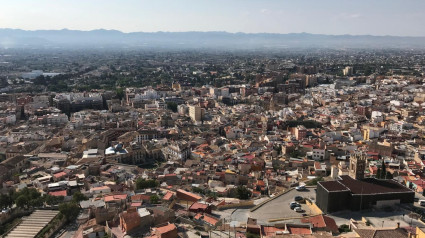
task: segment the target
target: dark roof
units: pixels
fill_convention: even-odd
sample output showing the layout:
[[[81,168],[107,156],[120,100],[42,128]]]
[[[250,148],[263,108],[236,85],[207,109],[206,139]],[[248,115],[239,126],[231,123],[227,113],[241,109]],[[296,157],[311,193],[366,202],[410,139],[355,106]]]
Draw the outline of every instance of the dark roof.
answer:
[[[341,180],[337,181],[346,187],[354,194],[366,194],[389,193],[412,192],[413,191],[402,185],[392,180],[380,180],[372,178],[368,178],[363,180],[356,180],[348,176],[341,176]]]
[[[357,180],[350,177],[346,175],[340,177],[341,179],[335,181],[331,181],[319,182],[320,185],[330,192],[341,191],[349,191],[353,194],[363,194],[365,195],[370,194],[389,193],[414,192],[401,184],[393,180],[383,180],[372,178],[368,178],[361,180]]]
[[[18,155],[13,157],[12,157],[1,162],[1,164],[8,165],[13,167],[17,164],[23,161],[25,161],[26,157],[22,155]]]
[[[324,187],[324,188],[330,192],[335,191],[346,191],[348,190],[345,186],[341,184],[337,181],[323,181],[325,182],[320,182],[318,183]]]
[[[389,228],[391,229],[356,229],[355,232],[362,238],[389,238],[387,237],[396,238],[404,238],[408,237],[408,233],[403,229],[399,228],[393,229]]]

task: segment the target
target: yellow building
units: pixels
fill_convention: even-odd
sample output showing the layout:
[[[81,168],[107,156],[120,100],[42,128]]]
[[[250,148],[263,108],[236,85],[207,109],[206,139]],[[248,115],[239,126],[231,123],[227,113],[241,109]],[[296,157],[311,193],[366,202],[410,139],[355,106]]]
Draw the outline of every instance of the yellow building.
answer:
[[[422,228],[416,227],[416,237],[414,238],[425,238],[425,228]]]
[[[176,91],[181,91],[181,85],[178,83],[174,83],[173,81],[172,85],[172,89]]]
[[[203,117],[204,117],[204,113],[205,109],[204,109],[199,106],[195,106],[191,105],[190,107],[189,105],[189,114],[190,118],[194,121],[202,121]]]

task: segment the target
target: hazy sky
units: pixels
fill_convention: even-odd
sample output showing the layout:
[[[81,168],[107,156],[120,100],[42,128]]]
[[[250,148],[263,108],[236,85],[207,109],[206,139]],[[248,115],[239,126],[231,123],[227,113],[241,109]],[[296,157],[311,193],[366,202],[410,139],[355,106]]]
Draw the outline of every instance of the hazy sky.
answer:
[[[146,32],[167,31],[213,31],[246,32],[255,33],[260,32],[287,33],[302,32],[328,34],[363,34],[382,35],[425,36],[425,0],[0,0],[0,28],[41,29],[61,29],[65,28],[83,30],[102,29],[114,29],[126,32],[142,31]]]

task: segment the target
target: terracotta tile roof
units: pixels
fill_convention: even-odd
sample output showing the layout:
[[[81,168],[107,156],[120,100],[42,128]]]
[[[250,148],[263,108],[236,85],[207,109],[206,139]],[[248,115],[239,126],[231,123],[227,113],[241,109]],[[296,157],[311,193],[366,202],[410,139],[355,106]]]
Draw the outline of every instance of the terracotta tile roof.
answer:
[[[192,204],[189,209],[207,209],[208,207],[208,205],[206,204],[201,203],[197,202],[196,202]]]
[[[65,196],[63,197],[67,196],[67,191],[65,190],[60,190],[62,191],[57,191],[49,192],[49,195],[54,196]]]
[[[127,199],[127,194],[115,194],[117,195],[113,195],[105,196],[104,199],[105,202],[114,201],[124,200]]]
[[[219,219],[206,215],[204,215],[203,220],[208,223],[214,226],[219,222]]]
[[[153,229],[157,231],[161,234],[163,234],[171,231],[177,229],[175,225],[173,224],[169,224],[164,226],[153,228]]]
[[[130,206],[133,207],[140,207],[142,204],[142,202],[133,202],[133,204],[132,202]]]
[[[173,194],[172,192],[168,192],[164,195],[163,200],[169,201],[167,200],[170,200],[172,198]]]
[[[186,195],[187,196],[189,196],[197,200],[200,200],[202,197],[199,196],[190,192],[184,191],[186,190],[179,189],[176,191]]]
[[[289,230],[290,234],[305,235],[311,234],[312,233],[310,229],[309,228],[301,227],[288,227],[288,232]]]
[[[137,201],[150,200],[150,196],[142,194],[135,194],[137,195],[133,195],[131,198],[131,200],[132,202]]]
[[[262,180],[258,180],[257,183],[258,186],[265,186],[265,182]]]
[[[53,175],[55,178],[59,178],[68,175],[64,172],[58,172],[60,173],[56,173]]]
[[[301,222],[306,223],[311,223],[314,228],[324,228],[326,227],[333,232],[336,233],[338,232],[338,227],[335,222],[335,220],[325,215],[318,215],[316,216],[305,218],[302,219]]]
[[[261,229],[262,227],[262,232],[264,236],[275,236],[277,231],[282,231],[282,232],[286,230],[282,228],[277,228],[273,226],[262,226]]]

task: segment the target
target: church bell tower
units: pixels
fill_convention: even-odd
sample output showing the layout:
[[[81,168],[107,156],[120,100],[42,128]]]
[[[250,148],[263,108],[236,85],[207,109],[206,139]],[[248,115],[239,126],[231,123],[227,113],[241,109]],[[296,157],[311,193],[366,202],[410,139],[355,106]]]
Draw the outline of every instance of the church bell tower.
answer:
[[[366,157],[364,153],[356,152],[358,153],[353,154],[350,156],[349,169],[349,176],[353,178],[354,179],[363,179],[364,177],[364,173],[366,166]]]

